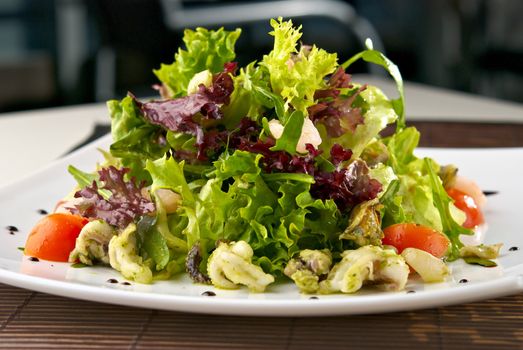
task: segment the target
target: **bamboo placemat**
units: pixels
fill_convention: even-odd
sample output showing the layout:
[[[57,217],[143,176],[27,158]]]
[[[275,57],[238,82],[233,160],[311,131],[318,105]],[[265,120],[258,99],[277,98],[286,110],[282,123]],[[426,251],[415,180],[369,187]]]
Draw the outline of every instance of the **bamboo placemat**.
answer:
[[[466,349],[523,349],[523,294],[462,305],[408,312],[339,317],[303,318],[272,318],[202,315],[142,309],[76,300],[26,290],[0,284],[0,348],[11,349],[35,348],[40,349],[327,349]],[[419,122],[415,124],[422,133],[421,145],[440,147],[523,147],[523,125]]]

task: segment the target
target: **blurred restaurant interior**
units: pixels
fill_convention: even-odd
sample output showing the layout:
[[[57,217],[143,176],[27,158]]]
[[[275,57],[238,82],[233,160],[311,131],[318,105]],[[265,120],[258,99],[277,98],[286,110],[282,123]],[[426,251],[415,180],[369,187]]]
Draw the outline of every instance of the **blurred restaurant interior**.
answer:
[[[142,96],[152,96],[151,85],[156,82],[151,70],[171,61],[186,27],[231,28],[242,27],[243,33],[237,45],[238,61],[243,65],[270,50],[271,39],[267,34],[269,27],[268,19],[281,15],[305,26],[303,43],[319,45],[329,51],[338,52],[341,62],[362,49],[365,37],[371,37],[376,48],[382,49],[400,68],[405,80],[523,103],[523,0],[388,0],[315,0],[229,1],[130,0],[1,0],[0,7],[0,112],[87,103],[122,97],[129,89]],[[380,71],[374,72],[362,64],[352,72],[384,74]]]

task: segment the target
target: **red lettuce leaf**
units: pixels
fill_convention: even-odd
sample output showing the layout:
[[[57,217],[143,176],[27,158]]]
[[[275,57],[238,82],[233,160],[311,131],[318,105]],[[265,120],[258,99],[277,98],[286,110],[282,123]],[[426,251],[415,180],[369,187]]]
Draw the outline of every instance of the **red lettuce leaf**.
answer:
[[[195,136],[198,150],[197,158],[201,160],[205,159],[204,121],[207,120],[220,120],[223,116],[220,106],[229,104],[231,95],[234,89],[234,83],[229,72],[230,70],[234,71],[235,65],[232,63],[226,66],[226,71],[217,74],[213,76],[212,85],[208,88],[203,85],[199,85],[199,91],[193,94],[179,98],[146,102],[142,103],[133,98],[138,107],[146,120],[153,124],[161,126],[172,131],[186,133]]]
[[[338,144],[334,144],[331,148],[330,153],[331,158],[331,162],[336,166],[337,166],[341,163],[348,160],[352,157],[353,152],[349,149],[346,149],[342,147],[342,146]]]
[[[111,225],[121,228],[125,228],[129,224],[142,216],[155,211],[155,207],[153,202],[141,193],[145,183],[136,184],[134,177],[129,181],[124,181],[124,176],[129,172],[128,168],[117,169],[111,165],[110,167],[99,170],[99,178],[103,185],[102,189],[108,190],[112,194],[110,198],[106,200],[99,194],[97,184],[94,180],[92,184],[76,192],[74,196],[77,198],[83,198],[83,202],[70,209],[72,213],[80,215],[87,218],[100,219]]]
[[[357,126],[364,123],[364,121],[361,109],[357,107],[352,107],[356,98],[362,91],[366,89],[366,84],[358,89],[349,97],[340,95],[340,88],[354,88],[350,83],[351,76],[340,67],[330,78],[328,83],[329,89],[320,90],[316,91],[314,96],[318,103],[308,108],[309,117],[316,124],[320,123],[324,125],[329,136],[334,137],[339,137],[348,132],[354,132]]]
[[[364,161],[360,160],[356,160],[347,167],[342,169],[331,172],[322,172],[315,175],[315,183],[312,184],[310,192],[313,197],[325,200],[332,199],[341,211],[349,210],[357,204],[376,198],[382,187],[381,183],[369,176],[369,169]]]

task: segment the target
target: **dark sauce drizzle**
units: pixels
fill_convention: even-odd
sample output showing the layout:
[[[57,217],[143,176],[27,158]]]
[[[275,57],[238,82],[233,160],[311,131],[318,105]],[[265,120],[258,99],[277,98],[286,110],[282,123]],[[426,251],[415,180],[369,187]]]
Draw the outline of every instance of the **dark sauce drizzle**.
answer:
[[[110,283],[114,284],[119,282],[115,279],[111,278],[112,279],[109,279],[105,282]]]
[[[39,262],[39,259],[36,257],[30,257],[27,259],[33,262]]]
[[[126,281],[121,283],[123,285],[129,286],[132,284]]]
[[[311,300],[316,300],[320,299],[316,296],[312,296],[308,298]]]
[[[10,226],[6,226],[6,230],[7,230],[13,233],[16,232],[20,231],[19,230],[16,226],[8,225]]]
[[[507,250],[512,251],[517,251],[520,249],[516,246],[512,246],[514,247],[511,247]]]
[[[201,294],[203,296],[216,296],[216,293],[215,293],[211,291],[206,291]]]
[[[407,294],[412,294],[417,292],[413,290],[409,290],[408,289]]]
[[[39,209],[38,208],[37,213],[43,215],[47,215],[48,213],[48,211],[44,209]]]
[[[464,283],[468,283],[468,280],[466,279],[461,279],[459,282],[459,283],[464,284]]]
[[[486,196],[489,196],[498,194],[500,192],[496,191],[491,191],[485,190],[484,192],[483,190],[483,194]]]

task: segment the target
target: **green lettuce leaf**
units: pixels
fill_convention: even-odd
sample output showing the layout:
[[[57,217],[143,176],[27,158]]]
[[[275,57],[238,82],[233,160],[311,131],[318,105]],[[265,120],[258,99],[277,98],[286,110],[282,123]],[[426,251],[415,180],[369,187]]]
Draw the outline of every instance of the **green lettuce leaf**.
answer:
[[[324,79],[327,75],[333,73],[337,67],[337,56],[315,46],[310,47],[304,46],[297,50],[298,42],[301,37],[301,26],[297,28],[293,27],[292,21],[283,21],[281,17],[276,20],[272,19],[271,24],[273,31],[269,33],[274,37],[274,46],[272,51],[263,57],[261,64],[267,69],[270,75],[270,81],[273,92],[282,96],[285,101],[285,109],[288,110],[290,106],[297,110],[307,113],[307,107],[314,105],[314,93],[318,90],[326,87]]]
[[[235,59],[235,44],[241,33],[240,28],[233,31],[227,31],[222,28],[215,30],[208,30],[200,27],[193,30],[185,29],[183,40],[187,50],[180,48],[176,54],[172,64],[162,64],[159,70],[154,70],[154,73],[158,78],[168,89],[172,97],[178,97],[186,94],[189,82],[195,74],[208,69],[212,73],[217,73],[223,71],[224,64]]]
[[[390,185],[393,181],[398,179],[398,178],[394,171],[391,167],[381,163],[376,166],[370,169],[369,173],[371,177],[377,180],[381,183],[382,187],[382,191],[378,195],[379,198],[385,193]]]
[[[146,168],[151,175],[152,178],[151,193],[154,193],[157,189],[162,188],[169,189],[181,195],[183,204],[193,205],[195,201],[195,197],[186,180],[183,169],[184,169],[184,162],[177,162],[173,157],[164,157],[153,161],[147,161]]]
[[[225,154],[214,163],[215,171],[209,174],[210,178],[202,186],[191,189],[184,176],[183,165],[171,158],[167,159],[163,158],[147,164],[153,180],[152,191],[156,188],[169,188],[182,195],[182,205],[178,212],[169,216],[169,228],[172,234],[186,239],[188,246],[200,241],[205,259],[214,247],[216,241],[222,239],[234,241],[243,240],[250,244],[255,253],[254,262],[260,265],[267,272],[280,273],[289,259],[301,249],[309,248],[330,247],[340,250],[338,235],[346,224],[334,202],[313,199],[309,193],[312,177],[305,174],[262,174],[259,164],[262,155],[237,150],[232,154]]]
[[[419,141],[419,133],[414,127],[409,127],[384,140],[387,145],[389,152],[389,156],[388,165],[392,167],[395,173],[398,177],[398,181],[393,194],[389,192],[385,194],[382,202],[385,206],[383,218],[384,225],[388,225],[401,222],[412,222],[431,227],[439,231],[443,229],[441,218],[438,208],[435,206],[432,186],[423,161],[417,158],[413,153]]]
[[[120,101],[112,100],[107,103],[111,118],[111,130],[113,141],[110,147],[111,155],[120,158],[122,166],[127,167],[131,169],[130,175],[135,177],[140,180],[144,180],[150,183],[150,177],[147,171],[145,171],[145,164],[148,159],[153,160],[163,157],[169,147],[167,144],[163,144],[159,141],[165,133],[161,127],[146,122],[141,116],[139,111],[131,97],[129,95]]]

